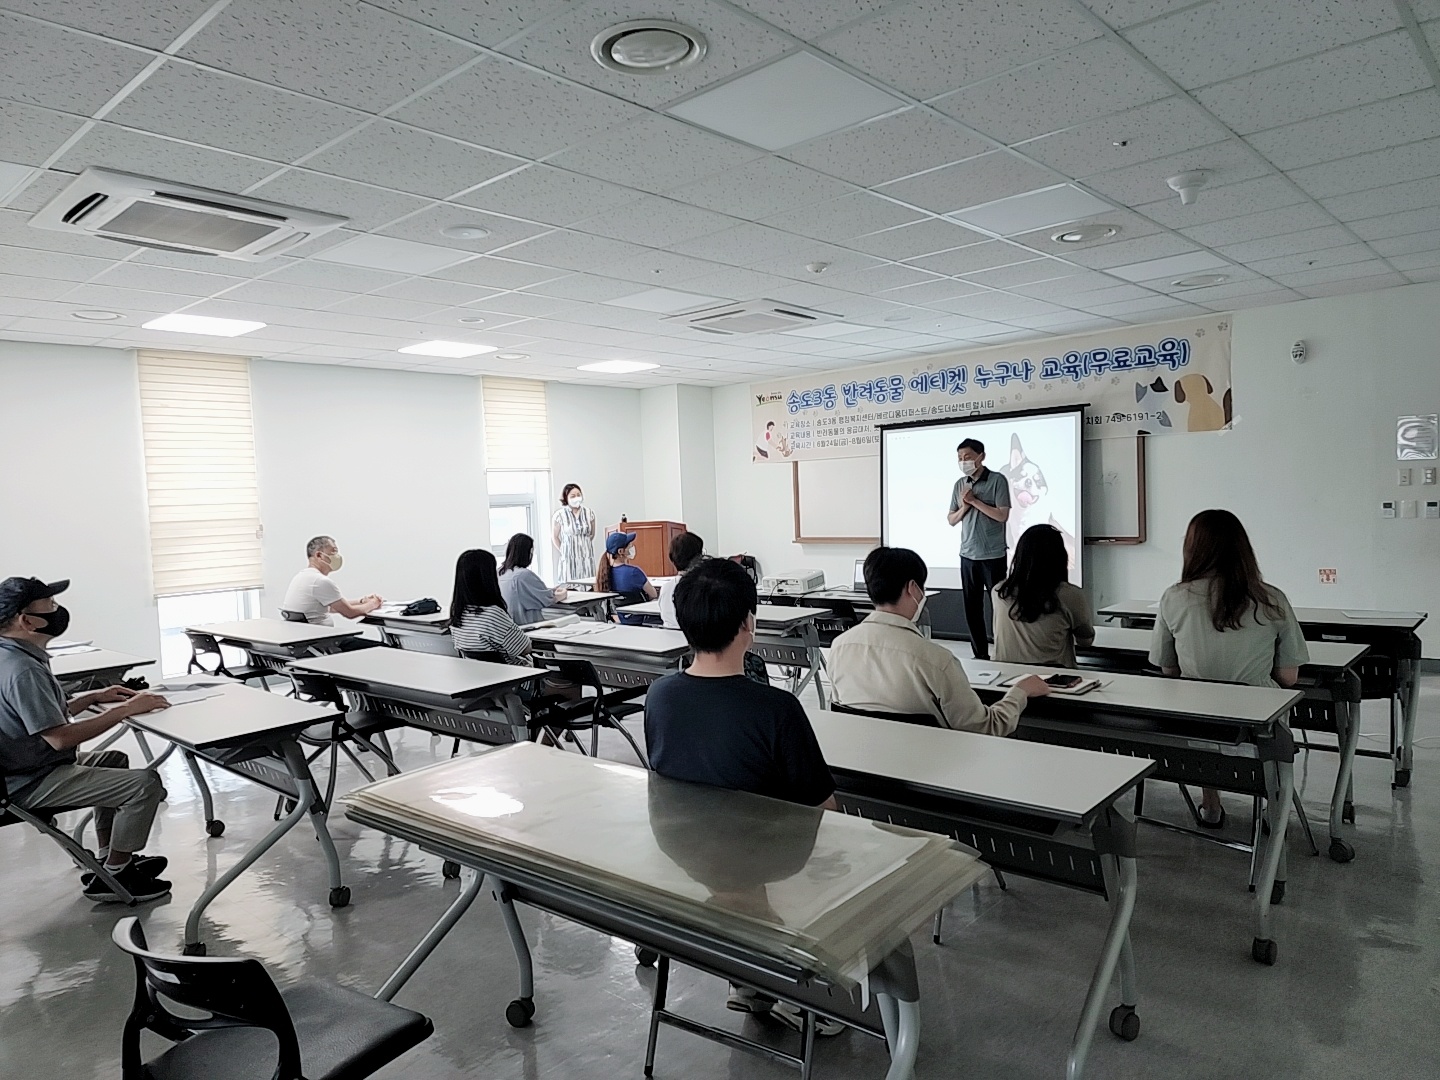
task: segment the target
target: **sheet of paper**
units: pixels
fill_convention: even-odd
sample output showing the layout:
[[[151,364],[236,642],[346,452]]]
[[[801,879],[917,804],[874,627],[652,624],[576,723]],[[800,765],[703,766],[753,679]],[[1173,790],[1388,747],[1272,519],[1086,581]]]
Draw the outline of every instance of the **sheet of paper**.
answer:
[[[163,695],[173,708],[212,698],[221,696],[221,692],[217,689],[209,689],[201,688],[167,692]]]
[[[92,645],[80,644],[76,644],[57,648],[52,646],[47,650],[51,656],[69,656],[97,652],[101,649]]]
[[[1406,611],[1346,610],[1341,613],[1348,619],[1358,621],[1375,621],[1388,622],[1396,620],[1415,619],[1423,617],[1423,613]]]
[[[90,651],[94,648],[91,639],[82,640],[58,638],[52,641],[47,647],[47,651],[54,653],[68,651]]]

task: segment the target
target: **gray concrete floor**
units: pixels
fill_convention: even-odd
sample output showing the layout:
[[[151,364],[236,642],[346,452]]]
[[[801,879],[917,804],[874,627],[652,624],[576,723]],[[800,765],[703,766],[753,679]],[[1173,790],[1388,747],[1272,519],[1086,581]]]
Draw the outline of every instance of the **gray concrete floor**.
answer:
[[[1413,1078],[1440,1072],[1440,892],[1440,678],[1425,682],[1413,787],[1392,793],[1387,762],[1361,758],[1356,768],[1356,861],[1346,866],[1310,856],[1292,826],[1288,896],[1276,912],[1280,964],[1268,969],[1250,961],[1251,915],[1246,856],[1142,826],[1139,890],[1133,933],[1140,968],[1142,1035],[1129,1045],[1100,1030],[1091,1057],[1091,1077]],[[641,1076],[652,972],[636,967],[630,945],[521,908],[535,956],[538,1016],[530,1029],[512,1030],[501,1017],[517,986],[513,957],[494,906],[481,899],[396,1000],[434,1018],[436,1035],[380,1075],[425,1080]],[[1105,925],[1107,909],[1096,897],[1011,876],[1007,893],[988,881],[951,904],[943,946],[917,934],[924,1022],[919,1077],[1059,1078]],[[455,895],[459,884],[442,880],[438,861],[407,844],[336,818],[331,825],[355,900],[346,910],[328,908],[324,862],[309,828],[297,828],[211,907],[203,929],[212,955],[255,955],[282,985],[319,977],[373,992]],[[0,829],[0,928],[0,1077],[116,1077],[122,1024],[132,998],[133,968],[108,939],[124,908],[86,903],[65,854],[27,826]],[[164,768],[169,795],[150,850],[170,856],[174,898],[139,909],[153,947],[179,949],[186,911],[198,893],[270,826],[274,799],[242,780],[211,773],[227,833],[213,841],[204,836],[197,790],[178,761]],[[661,1032],[659,1078],[792,1077],[794,1072],[673,1030]],[[719,981],[683,971],[673,982],[672,1005],[699,1018],[781,1040],[768,1024],[727,1012]],[[817,1078],[880,1077],[887,1062],[879,1042],[850,1031],[819,1046]],[[1296,764],[1304,804],[1323,837],[1335,755],[1315,752]],[[448,754],[449,746],[410,731],[398,743],[402,766],[415,766]],[[1181,821],[1184,807],[1173,787],[1152,784],[1146,811]],[[1385,747],[1384,703],[1368,702],[1363,745]],[[1243,839],[1248,806],[1231,797],[1232,836]],[[628,751],[616,736],[602,744],[602,753],[627,761]],[[341,789],[361,778],[346,764]]]

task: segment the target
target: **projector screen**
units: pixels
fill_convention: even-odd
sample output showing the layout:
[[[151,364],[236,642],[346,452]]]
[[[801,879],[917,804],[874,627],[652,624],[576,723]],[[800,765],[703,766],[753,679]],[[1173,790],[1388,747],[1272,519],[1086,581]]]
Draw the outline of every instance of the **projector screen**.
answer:
[[[985,467],[1005,476],[1010,485],[1011,511],[1006,527],[1008,558],[1012,558],[1017,538],[1030,526],[1049,523],[1062,531],[1070,558],[1070,582],[1081,584],[1079,537],[1083,537],[1081,489],[1081,443],[1083,407],[1070,409],[881,428],[881,479],[882,543],[916,550],[930,567],[929,585],[941,588],[959,588],[961,523],[952,527],[947,520],[955,484],[960,478],[956,446],[967,437],[985,444]]]

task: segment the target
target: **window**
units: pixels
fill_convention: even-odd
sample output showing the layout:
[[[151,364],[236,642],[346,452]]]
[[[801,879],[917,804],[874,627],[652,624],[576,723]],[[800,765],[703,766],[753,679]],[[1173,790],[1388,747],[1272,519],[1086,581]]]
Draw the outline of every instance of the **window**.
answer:
[[[538,381],[482,376],[482,386],[491,550],[501,559],[510,537],[522,531],[536,540],[536,559],[532,568],[545,580],[552,580],[553,549],[550,537],[550,457],[545,384]]]
[[[550,480],[548,472],[498,470],[486,472],[489,491],[489,518],[491,549],[498,559],[503,559],[510,536],[523,532],[535,538],[535,562],[531,568],[546,581],[551,579],[553,560],[553,547],[550,537]]]
[[[260,613],[260,589],[241,589],[160,597],[157,601],[161,643],[161,674],[166,677],[184,674],[192,652],[184,628],[193,625],[258,617]],[[226,649],[226,661],[243,665],[245,658],[243,652]]]

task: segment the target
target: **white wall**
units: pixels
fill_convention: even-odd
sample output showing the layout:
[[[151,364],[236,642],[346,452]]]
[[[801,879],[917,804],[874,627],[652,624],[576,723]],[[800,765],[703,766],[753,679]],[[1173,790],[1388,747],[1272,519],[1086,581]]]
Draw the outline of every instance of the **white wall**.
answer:
[[[644,507],[641,514],[631,514],[631,519],[685,521],[680,451],[681,431],[677,399],[678,387],[674,384],[640,390],[640,448],[642,460],[644,485]]]
[[[133,354],[122,350],[0,341],[0,431],[4,432],[6,462],[0,470],[0,499],[5,524],[0,533],[0,577],[18,575],[73,580],[62,601],[72,611],[73,631],[66,636],[92,639],[110,648],[158,658],[158,631],[152,589],[137,374]]]
[[[717,503],[716,499],[713,397],[711,388],[681,385],[676,387],[682,508],[680,520],[712,546],[718,539]]]
[[[263,613],[275,617],[291,576],[305,565],[305,541],[317,534],[334,535],[347,563],[335,579],[349,598],[371,593],[405,599],[428,595],[448,604],[456,556],[465,548],[489,546],[479,381],[471,377],[336,366],[254,361],[251,368],[253,410],[264,538],[265,587]]]
[[[602,537],[606,526],[616,524],[623,512],[631,520],[644,520],[647,515],[642,445],[641,390],[601,387],[553,382],[546,385],[554,496],[550,503],[550,513],[558,506],[559,489],[567,482],[580,483],[588,505],[597,514],[597,531]],[[602,549],[597,538],[597,554]]]
[[[1232,342],[1236,423],[1232,432],[1155,437],[1148,442],[1148,543],[1137,547],[1088,548],[1087,583],[1097,604],[1128,597],[1154,597],[1178,576],[1184,528],[1195,511],[1214,506],[1230,508],[1246,522],[1266,575],[1298,605],[1426,610],[1433,616],[1422,632],[1426,657],[1440,656],[1440,521],[1380,519],[1381,499],[1440,499],[1440,487],[1397,488],[1394,436],[1397,415],[1440,412],[1440,285],[1425,284],[1236,313]],[[790,470],[780,465],[751,465],[748,386],[720,388],[713,394],[720,546],[728,554],[748,549],[768,572],[809,566],[823,569],[831,582],[849,581],[853,560],[865,554],[864,547],[793,544]],[[1302,367],[1289,361],[1290,345],[1299,338],[1308,342],[1311,360]],[[1320,567],[1338,568],[1338,585],[1318,585]]]

